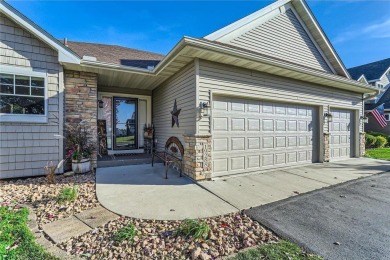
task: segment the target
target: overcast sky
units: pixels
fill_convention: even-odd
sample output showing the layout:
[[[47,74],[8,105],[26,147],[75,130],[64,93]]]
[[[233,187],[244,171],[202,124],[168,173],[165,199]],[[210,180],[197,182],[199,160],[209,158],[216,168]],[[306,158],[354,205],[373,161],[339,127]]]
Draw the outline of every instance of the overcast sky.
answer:
[[[274,1],[137,1],[38,1],[7,1],[12,5],[37,24],[57,38],[62,39],[66,37],[70,40],[114,44],[166,54],[183,36],[202,37],[218,29],[266,6]],[[390,57],[390,1],[356,1],[352,0],[336,1],[309,0],[308,3],[347,68]]]

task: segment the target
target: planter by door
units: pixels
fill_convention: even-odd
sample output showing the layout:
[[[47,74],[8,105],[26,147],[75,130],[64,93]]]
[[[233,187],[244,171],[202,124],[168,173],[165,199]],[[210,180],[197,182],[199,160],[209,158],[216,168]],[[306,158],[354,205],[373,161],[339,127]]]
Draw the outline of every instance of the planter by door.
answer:
[[[91,169],[91,163],[90,159],[83,159],[79,162],[76,160],[72,160],[72,171],[75,173],[85,173],[90,171]]]

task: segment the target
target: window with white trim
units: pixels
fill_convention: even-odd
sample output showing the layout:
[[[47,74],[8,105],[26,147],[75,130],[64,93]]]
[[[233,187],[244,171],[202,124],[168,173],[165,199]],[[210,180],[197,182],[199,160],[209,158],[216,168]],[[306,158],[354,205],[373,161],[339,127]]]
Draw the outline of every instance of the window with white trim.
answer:
[[[0,113],[5,114],[24,114],[45,115],[45,78],[14,74],[4,73],[0,73]]]
[[[387,114],[384,114],[386,121],[390,121],[390,114],[389,113],[385,113]]]
[[[43,123],[47,122],[48,107],[47,106],[47,72],[30,68],[2,65],[0,71],[0,122],[32,122]]]

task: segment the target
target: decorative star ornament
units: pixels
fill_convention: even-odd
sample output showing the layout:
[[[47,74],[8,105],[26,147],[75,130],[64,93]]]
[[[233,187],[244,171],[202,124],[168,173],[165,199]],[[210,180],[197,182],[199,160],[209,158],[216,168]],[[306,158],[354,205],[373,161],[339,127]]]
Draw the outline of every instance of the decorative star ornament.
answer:
[[[177,107],[176,98],[175,100],[173,110],[171,111],[172,119],[172,126],[173,128],[176,123],[177,127],[179,127],[179,119],[178,117],[180,113],[181,109],[178,110]]]

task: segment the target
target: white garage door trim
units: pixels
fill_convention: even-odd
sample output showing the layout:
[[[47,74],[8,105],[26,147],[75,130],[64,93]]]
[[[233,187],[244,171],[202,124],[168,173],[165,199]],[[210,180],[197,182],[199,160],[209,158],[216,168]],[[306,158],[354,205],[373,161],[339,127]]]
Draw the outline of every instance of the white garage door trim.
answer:
[[[260,171],[269,169],[310,163],[319,160],[319,137],[318,108],[314,106],[265,101],[213,95],[212,113],[213,159],[213,172],[212,177],[216,177],[230,175]]]
[[[352,110],[336,108],[330,108],[330,112],[332,115],[332,122],[329,123],[330,141],[330,160],[333,161],[347,159],[355,156],[355,145],[354,147],[356,132],[355,121],[355,115],[356,111]]]

